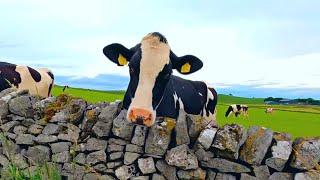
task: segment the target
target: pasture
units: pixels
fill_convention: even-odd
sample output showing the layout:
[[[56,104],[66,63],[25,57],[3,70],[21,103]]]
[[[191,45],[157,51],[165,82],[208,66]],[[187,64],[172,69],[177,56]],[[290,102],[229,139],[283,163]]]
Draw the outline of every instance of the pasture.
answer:
[[[303,137],[320,136],[320,106],[296,106],[278,105],[272,106],[276,111],[272,114],[265,114],[265,108],[270,106],[265,105],[262,98],[246,98],[223,95],[219,95],[218,112],[217,119],[220,126],[229,123],[235,123],[243,125],[245,127],[256,125],[270,128],[275,131],[290,133],[293,137]],[[124,91],[103,91],[75,88],[69,88],[64,92],[76,97],[80,97],[92,103],[104,101],[110,102],[118,99],[122,99],[124,95]],[[249,117],[243,117],[243,116],[236,118],[232,116],[228,118],[224,117],[225,112],[229,104],[234,104],[232,103],[245,104],[249,104]],[[55,86],[52,92],[54,96],[62,93],[62,86]]]

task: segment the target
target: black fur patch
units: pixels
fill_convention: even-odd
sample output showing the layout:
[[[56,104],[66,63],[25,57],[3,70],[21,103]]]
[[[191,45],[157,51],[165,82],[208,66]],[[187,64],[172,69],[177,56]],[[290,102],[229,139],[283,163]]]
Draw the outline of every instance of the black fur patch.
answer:
[[[28,67],[27,67],[32,77],[36,82],[40,82],[41,80],[41,74],[39,72],[32,68]]]
[[[49,86],[48,92],[48,96],[49,98],[52,88],[53,84],[51,83]]]
[[[241,109],[241,105],[237,104],[236,107],[239,112]]]
[[[16,67],[16,65],[10,63],[4,62],[0,62],[0,91],[1,91],[8,88],[13,87],[10,85],[14,85],[15,87],[19,87],[19,85],[21,82],[21,77],[19,73],[15,71]]]
[[[165,35],[164,37],[161,33],[157,32],[154,32],[150,34],[153,36],[159,37],[161,43],[162,42],[166,44],[167,44],[167,38],[166,40]]]
[[[233,110],[232,106],[229,106],[225,114],[225,117],[228,117],[231,112],[233,112]]]
[[[51,77],[52,80],[54,80],[54,74],[53,76],[52,72],[49,71],[49,72],[46,73]]]

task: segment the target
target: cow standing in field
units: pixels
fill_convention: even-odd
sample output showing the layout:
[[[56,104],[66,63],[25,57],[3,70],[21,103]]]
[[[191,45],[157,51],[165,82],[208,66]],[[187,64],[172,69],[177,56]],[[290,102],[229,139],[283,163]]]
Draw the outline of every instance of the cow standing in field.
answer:
[[[243,114],[244,116],[248,116],[248,107],[247,105],[237,104],[233,104],[229,106],[225,114],[225,117],[229,117],[230,115],[230,114],[234,113],[237,118],[239,116],[237,115]]]
[[[201,115],[208,120],[212,122],[212,125],[216,125],[215,119],[216,115],[217,93],[213,88],[209,88],[204,82],[186,80],[176,76],[172,75],[173,68],[182,74],[190,74],[197,71],[202,68],[203,64],[201,60],[196,57],[191,55],[187,55],[180,57],[176,56],[171,50],[169,45],[165,37],[159,33],[155,32],[149,34],[143,38],[141,42],[134,47],[129,49],[120,44],[110,44],[103,49],[103,53],[113,62],[119,66],[123,66],[129,63],[130,81],[124,99],[124,103],[123,107],[128,110],[127,115],[127,119],[131,122],[150,127],[155,123],[156,116],[167,117],[177,119],[180,108],[190,114]]]
[[[50,96],[51,90],[54,84],[54,77],[51,71],[45,68],[41,68],[37,70],[27,66],[22,66],[9,63],[5,62],[0,62],[0,91],[1,91],[8,88],[14,87],[20,90],[24,89],[29,90],[30,94],[35,95],[40,95],[38,96],[46,97]]]
[[[273,108],[266,108],[265,113],[270,114],[272,114],[274,110]]]

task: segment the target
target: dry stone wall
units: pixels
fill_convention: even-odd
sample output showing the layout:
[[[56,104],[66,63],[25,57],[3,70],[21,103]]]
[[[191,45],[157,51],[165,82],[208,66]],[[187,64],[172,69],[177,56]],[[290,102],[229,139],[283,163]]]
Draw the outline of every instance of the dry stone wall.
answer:
[[[125,179],[142,180],[146,179],[159,180],[191,179],[226,180],[240,179],[247,180],[255,179],[286,180],[320,179],[319,165],[320,157],[320,138],[299,138],[293,141],[289,134],[274,132],[269,129],[254,126],[246,130],[242,126],[234,124],[224,126],[219,128],[207,126],[208,122],[198,116],[189,115],[181,111],[177,120],[168,118],[158,118],[158,123],[151,128],[130,124],[126,119],[126,111],[121,109],[121,102],[90,104],[81,99],[72,98],[65,95],[43,99],[29,95],[27,91],[16,91],[10,89],[0,92],[0,107],[1,129],[0,160],[1,178],[5,178],[3,174],[11,162],[19,168],[32,171],[39,165],[47,163],[56,166],[63,177],[70,179]]]

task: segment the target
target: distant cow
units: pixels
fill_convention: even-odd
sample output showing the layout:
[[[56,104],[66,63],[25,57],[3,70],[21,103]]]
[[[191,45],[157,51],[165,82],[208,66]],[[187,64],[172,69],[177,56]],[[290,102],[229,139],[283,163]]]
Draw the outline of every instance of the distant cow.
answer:
[[[269,113],[272,114],[274,110],[273,108],[266,108],[265,113]]]
[[[249,115],[248,114],[248,107],[247,105],[237,104],[232,104],[234,105],[230,105],[227,110],[225,114],[225,118],[226,117],[230,116],[230,114],[234,113],[237,118],[239,116],[237,115],[243,114],[245,116]]]
[[[62,92],[65,92],[66,89],[70,87],[67,85],[63,87]]]
[[[41,68],[37,70],[27,66],[22,66],[9,63],[5,62],[0,62],[0,91],[11,87],[15,87],[18,89],[25,89],[29,90],[30,94],[35,95],[40,95],[38,96],[46,97],[50,96],[51,90],[53,86],[54,82],[54,76],[51,71],[45,68]]]
[[[134,47],[129,49],[122,45],[117,43],[108,45],[103,49],[103,53],[113,62],[119,66],[123,66],[129,63],[130,81],[124,99],[124,103],[123,107],[128,110],[127,119],[131,122],[151,127],[155,122],[156,116],[178,118],[179,110],[181,109],[190,114],[201,115],[207,120],[215,124],[217,97],[217,93],[213,88],[209,88],[204,82],[186,80],[176,76],[172,75],[173,68],[182,74],[190,74],[197,71],[202,68],[203,64],[201,60],[196,57],[191,55],[187,55],[179,57],[172,52],[167,40],[162,34],[156,32],[146,35],[141,42]]]

